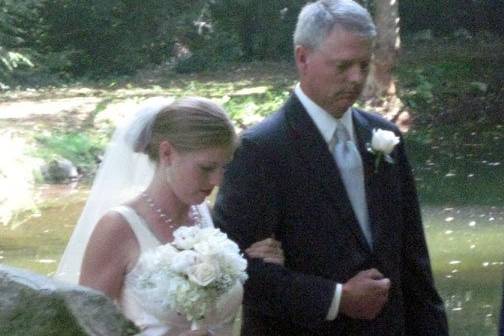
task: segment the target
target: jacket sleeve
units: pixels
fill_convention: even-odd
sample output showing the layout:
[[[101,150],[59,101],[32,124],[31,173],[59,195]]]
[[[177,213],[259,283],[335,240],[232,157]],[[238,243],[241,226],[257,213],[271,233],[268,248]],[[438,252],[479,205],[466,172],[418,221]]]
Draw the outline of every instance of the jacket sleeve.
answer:
[[[410,165],[407,159],[402,139],[401,139],[398,161],[400,165],[401,211],[404,225],[403,230],[403,258],[402,281],[405,304],[406,316],[405,315],[407,335],[437,336],[448,335],[448,326],[443,302],[435,288],[426,241],[423,228],[417,193]]]
[[[220,228],[239,244],[242,250],[246,248],[255,242],[272,236],[281,221],[282,205],[281,191],[278,186],[279,179],[275,162],[258,144],[243,138],[242,142],[226,172],[223,184],[220,188],[214,208],[214,217],[215,225]],[[271,317],[290,320],[302,324],[313,325],[324,321],[333,298],[336,285],[333,281],[316,276],[294,272],[280,265],[266,263],[259,259],[249,259],[248,271],[249,277],[245,285],[244,304]]]

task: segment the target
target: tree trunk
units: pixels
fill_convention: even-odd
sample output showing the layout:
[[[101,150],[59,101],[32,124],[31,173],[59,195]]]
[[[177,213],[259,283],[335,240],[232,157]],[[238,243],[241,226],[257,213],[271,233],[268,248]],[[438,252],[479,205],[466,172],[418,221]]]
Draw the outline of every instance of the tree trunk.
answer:
[[[383,114],[389,119],[394,121],[404,130],[408,130],[411,120],[409,113],[403,110],[403,104],[396,95],[396,89],[393,74],[393,70],[396,63],[401,43],[400,39],[399,18],[399,0],[374,0],[375,23],[377,28],[377,36],[373,59],[368,80],[362,96],[367,103]]]
[[[398,0],[375,0],[375,21],[377,28],[377,33],[376,44],[374,52],[374,57],[371,68],[368,84],[364,93],[364,98],[380,98],[395,94],[395,86],[392,74],[392,70],[396,62],[400,46]]]

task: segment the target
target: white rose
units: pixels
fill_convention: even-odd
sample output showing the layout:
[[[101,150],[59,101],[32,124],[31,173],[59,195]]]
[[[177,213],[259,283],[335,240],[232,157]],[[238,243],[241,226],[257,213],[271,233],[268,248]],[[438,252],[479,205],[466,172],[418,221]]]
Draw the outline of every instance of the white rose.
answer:
[[[211,255],[215,254],[220,250],[220,246],[214,242],[208,241],[200,241],[194,245],[194,250],[202,254],[203,255]]]
[[[173,243],[177,248],[186,250],[192,248],[197,241],[196,239],[199,229],[198,227],[194,226],[190,227],[182,226],[173,232],[174,239]]]
[[[215,228],[204,228],[198,231],[197,237],[198,241],[222,241],[227,239],[227,235],[220,231],[219,229]]]
[[[221,251],[225,253],[235,254],[238,255],[240,254],[240,250],[238,245],[233,241],[228,239],[226,242],[221,245]]]
[[[204,255],[210,255],[220,253],[225,251],[231,253],[239,253],[239,249],[237,244],[226,237],[228,236],[217,229],[203,229],[198,233],[197,240],[198,242],[194,244],[194,250]]]
[[[393,150],[396,145],[400,142],[400,138],[391,131],[380,129],[374,129],[372,139],[371,146],[374,152],[381,152],[385,155],[389,155]]]
[[[217,240],[210,240],[206,241],[200,241],[194,245],[194,250],[204,255],[210,255],[222,253],[234,253],[238,254],[239,250],[238,246],[233,242],[229,240],[223,240],[225,241]]]
[[[174,248],[171,244],[166,244],[153,249],[148,250],[141,254],[139,260],[139,264],[146,269],[154,269],[159,267],[159,265],[171,263],[172,258],[178,253],[178,250]]]
[[[213,282],[217,278],[218,272],[217,267],[210,263],[201,263],[195,265],[188,269],[187,273],[190,280],[195,283],[201,286],[206,286]]]
[[[200,262],[200,258],[199,254],[191,250],[185,250],[180,252],[173,257],[171,262],[170,269],[175,272],[182,273],[187,273],[190,267],[195,265]]]
[[[247,260],[240,255],[236,253],[223,253],[219,256],[222,258],[222,262],[223,266],[233,274],[239,274],[243,272],[247,269]]]

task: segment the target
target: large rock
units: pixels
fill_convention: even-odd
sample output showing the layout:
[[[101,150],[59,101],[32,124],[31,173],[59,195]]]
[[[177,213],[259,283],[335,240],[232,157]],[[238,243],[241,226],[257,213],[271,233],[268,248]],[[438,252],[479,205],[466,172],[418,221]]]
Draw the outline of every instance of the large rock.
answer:
[[[72,181],[78,179],[78,171],[74,164],[70,161],[66,159],[53,159],[46,164],[41,167],[41,172],[45,182],[52,183],[64,183]]]
[[[124,318],[113,302],[101,293],[84,287],[67,285],[49,278],[19,269],[0,264],[0,336],[114,336],[138,335],[138,330],[131,322]]]

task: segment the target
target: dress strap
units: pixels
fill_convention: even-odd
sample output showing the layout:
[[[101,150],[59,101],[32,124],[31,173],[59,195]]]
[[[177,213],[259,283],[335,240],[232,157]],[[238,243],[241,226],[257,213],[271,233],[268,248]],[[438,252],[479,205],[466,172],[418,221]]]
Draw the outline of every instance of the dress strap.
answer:
[[[134,233],[140,246],[140,251],[144,251],[151,248],[159,246],[161,244],[147,226],[147,224],[143,218],[139,216],[135,210],[128,206],[123,205],[115,207],[110,211],[114,211],[120,214],[128,223],[130,227]]]

